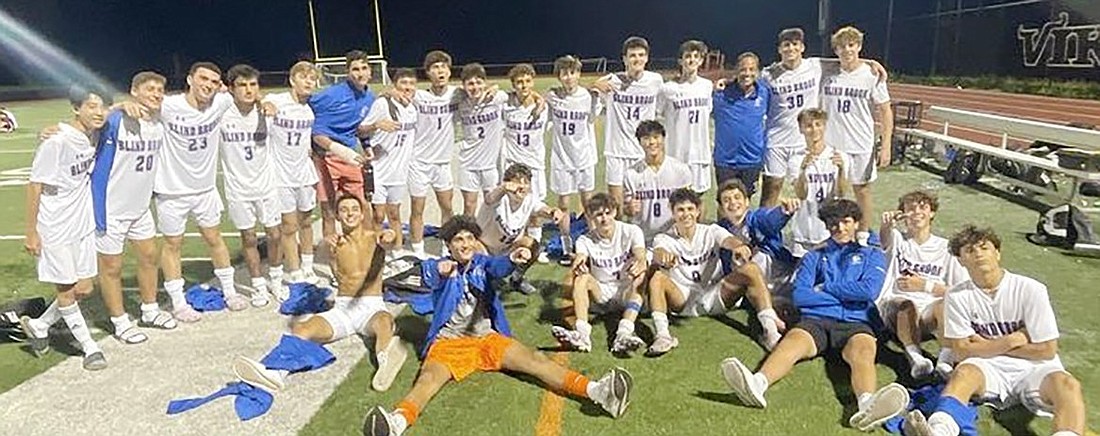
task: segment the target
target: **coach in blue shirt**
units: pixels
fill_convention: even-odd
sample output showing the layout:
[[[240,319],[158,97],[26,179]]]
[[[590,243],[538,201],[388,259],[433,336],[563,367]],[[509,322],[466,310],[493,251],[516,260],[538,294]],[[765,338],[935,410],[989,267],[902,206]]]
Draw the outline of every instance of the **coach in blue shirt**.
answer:
[[[754,53],[746,52],[738,57],[736,82],[714,93],[713,116],[715,120],[715,136],[714,161],[718,187],[728,180],[734,178],[740,179],[747,189],[750,197],[755,193],[757,181],[762,170],[766,143],[765,119],[772,92],[768,84],[759,78],[759,59]]]

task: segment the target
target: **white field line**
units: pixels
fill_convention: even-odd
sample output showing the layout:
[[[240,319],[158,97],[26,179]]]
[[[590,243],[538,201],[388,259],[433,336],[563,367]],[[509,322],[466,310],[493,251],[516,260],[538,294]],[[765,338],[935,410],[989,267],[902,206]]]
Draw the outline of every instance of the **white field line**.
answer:
[[[21,240],[26,237],[23,235],[0,235],[0,241],[7,240]],[[237,232],[222,232],[221,235],[224,238],[239,238],[241,233]],[[189,238],[201,238],[201,233],[186,233],[182,236]],[[258,236],[266,234],[263,232],[257,232]],[[163,234],[158,233],[156,236],[159,237],[163,237]]]

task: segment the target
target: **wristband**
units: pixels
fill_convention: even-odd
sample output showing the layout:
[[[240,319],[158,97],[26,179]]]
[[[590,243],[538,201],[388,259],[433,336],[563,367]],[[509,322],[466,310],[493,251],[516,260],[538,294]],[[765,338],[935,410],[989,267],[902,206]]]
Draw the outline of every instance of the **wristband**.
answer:
[[[934,293],[935,283],[929,279],[925,279],[924,290],[925,292],[930,294]]]

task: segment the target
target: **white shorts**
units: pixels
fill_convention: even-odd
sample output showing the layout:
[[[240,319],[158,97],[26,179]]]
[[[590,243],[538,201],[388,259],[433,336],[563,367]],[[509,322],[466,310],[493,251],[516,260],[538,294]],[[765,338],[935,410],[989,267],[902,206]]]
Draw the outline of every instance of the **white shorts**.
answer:
[[[37,262],[38,281],[42,282],[65,285],[74,284],[80,280],[95,277],[98,273],[94,234],[89,234],[74,243],[54,244],[43,244]]]
[[[279,212],[283,214],[291,213],[296,211],[303,212],[307,212],[311,211],[316,207],[317,201],[317,194],[314,185],[307,185],[295,187],[279,187]]]
[[[896,322],[900,306],[905,301],[909,301],[913,303],[916,309],[921,329],[921,336],[928,336],[934,333],[929,327],[933,327],[934,317],[934,307],[939,298],[922,298],[912,299],[896,296],[888,300],[884,301],[879,309],[882,318],[886,327],[892,332],[896,332]]]
[[[408,189],[411,196],[416,197],[426,197],[430,188],[436,191],[448,191],[453,189],[454,185],[450,163],[434,164],[424,163],[413,160],[410,166],[408,176]]]
[[[607,186],[621,186],[624,184],[626,171],[637,162],[641,159],[635,158],[627,158],[606,156],[605,161],[606,169],[605,174]]]
[[[849,181],[853,185],[865,185],[874,182],[877,178],[877,163],[872,153],[861,153],[859,154],[845,153],[849,160],[849,166],[846,170]]]
[[[245,230],[254,229],[257,222],[266,228],[278,227],[281,223],[281,216],[278,197],[274,195],[270,195],[262,200],[242,201],[229,200],[228,205],[228,210],[231,221],[238,230]]]
[[[333,308],[318,315],[327,321],[333,332],[332,341],[336,341],[357,333],[366,336],[370,333],[367,328],[368,323],[374,315],[380,312],[388,312],[382,296],[366,296],[360,297],[336,296]]]
[[[595,166],[574,170],[552,169],[550,180],[551,190],[558,195],[569,195],[576,194],[580,192],[592,192],[595,188]]]
[[[468,170],[460,167],[458,173],[458,186],[461,191],[470,192],[485,192],[493,189],[500,185],[500,172],[495,168],[480,170]]]
[[[404,199],[408,197],[408,188],[404,183],[399,185],[381,185],[375,186],[370,198],[370,202],[375,205],[380,205],[384,204],[388,205],[395,204],[400,205]]]
[[[606,283],[596,281],[599,291],[597,297],[592,301],[593,305],[607,306],[607,308],[616,307],[625,307],[625,298],[631,288],[631,281],[618,281]]]
[[[107,219],[107,230],[101,234],[97,232],[95,236],[95,247],[97,253],[109,255],[119,255],[123,253],[125,240],[132,240],[139,241],[155,238],[156,230],[151,211],[147,209],[142,215],[135,219]]]
[[[765,154],[764,171],[764,175],[768,177],[783,178],[792,180],[798,177],[802,162],[806,152],[804,146],[797,147],[768,147]]]
[[[712,174],[712,164],[702,164],[694,163],[689,165],[690,171],[691,171],[692,189],[696,192],[706,192],[710,190],[713,177]]]
[[[687,317],[712,316],[722,314],[727,312],[727,308],[721,297],[721,281],[708,285],[704,285],[696,283],[683,283],[670,277],[671,280],[684,295],[685,299],[684,307],[676,315]]]
[[[970,358],[963,361],[958,365],[971,364],[981,370],[985,379],[985,392],[979,395],[979,400],[999,409],[1004,409],[1019,404],[1024,406],[1036,415],[1047,417],[1053,416],[1053,406],[1041,400],[1040,389],[1043,379],[1050,374],[1058,372],[1067,372],[1058,362],[1046,362],[1037,364],[1028,360],[1007,356],[998,356],[991,358]]]
[[[158,194],[154,196],[157,214],[157,226],[161,233],[167,236],[181,236],[184,232],[188,215],[192,216],[200,228],[214,228],[220,224],[222,211],[224,206],[216,188],[202,193],[182,195],[172,195]]]

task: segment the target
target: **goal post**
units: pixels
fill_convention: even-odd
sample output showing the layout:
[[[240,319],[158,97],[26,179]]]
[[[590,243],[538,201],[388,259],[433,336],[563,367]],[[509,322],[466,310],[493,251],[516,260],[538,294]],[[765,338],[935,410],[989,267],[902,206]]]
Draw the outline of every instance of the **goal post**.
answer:
[[[358,47],[368,53],[368,60],[372,69],[372,82],[389,85],[388,65],[385,55],[379,4],[380,0],[365,0],[367,11],[357,10],[342,11],[336,16],[337,20],[330,20],[330,24],[341,24],[345,26],[319,26],[318,21],[326,21],[318,17],[325,11],[319,11],[318,7],[324,7],[327,2],[308,0],[309,28],[313,54],[313,62],[321,71],[323,81],[327,84],[335,83],[347,76],[345,51]],[[366,33],[362,32],[362,27],[370,27],[373,23],[373,29],[368,29]],[[350,19],[353,25],[347,26]],[[365,22],[369,26],[360,26]],[[328,9],[329,15],[334,12]],[[335,32],[336,37],[330,37]],[[370,47],[372,40],[374,45]]]

